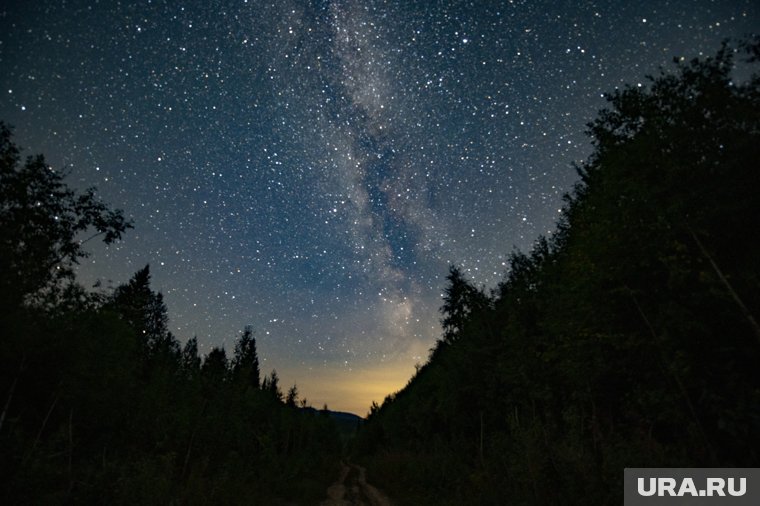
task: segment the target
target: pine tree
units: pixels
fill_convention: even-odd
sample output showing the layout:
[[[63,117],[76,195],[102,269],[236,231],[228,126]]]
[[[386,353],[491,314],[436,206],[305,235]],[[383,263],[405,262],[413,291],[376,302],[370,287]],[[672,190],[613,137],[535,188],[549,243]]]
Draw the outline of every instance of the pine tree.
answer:
[[[272,397],[279,401],[283,400],[282,399],[282,393],[279,386],[279,378],[277,374],[276,370],[273,369],[270,375],[265,377],[262,383],[262,390],[269,393]]]
[[[200,371],[201,361],[198,351],[197,337],[193,337],[187,341],[182,351],[182,368],[186,375],[191,377],[196,375]]]
[[[444,316],[441,322],[443,327],[443,341],[450,344],[459,337],[466,323],[474,312],[484,309],[489,305],[488,297],[482,291],[471,284],[464,276],[457,266],[451,265],[446,279],[449,283],[444,292],[444,304],[441,308],[441,312]]]
[[[153,292],[150,286],[150,268],[148,264],[140,270],[125,284],[117,287],[108,306],[119,314],[122,319],[133,328],[143,341],[149,354],[153,354],[161,349],[170,348],[178,352],[178,346],[168,330],[168,318],[167,309],[162,294]]]
[[[201,370],[204,377],[211,382],[221,383],[226,380],[229,372],[229,363],[224,348],[214,347],[209,354],[205,358]]]
[[[288,391],[285,400],[285,404],[292,407],[296,407],[298,400],[298,389],[295,383]]]
[[[242,335],[235,345],[234,356],[232,362],[232,371],[236,381],[240,381],[257,389],[260,387],[260,370],[256,347],[256,342],[251,326],[246,326]]]

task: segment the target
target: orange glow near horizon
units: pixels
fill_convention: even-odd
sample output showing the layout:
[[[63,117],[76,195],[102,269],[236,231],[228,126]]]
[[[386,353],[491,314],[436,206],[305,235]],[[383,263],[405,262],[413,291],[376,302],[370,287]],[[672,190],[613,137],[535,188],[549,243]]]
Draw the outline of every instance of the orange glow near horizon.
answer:
[[[369,411],[372,400],[381,405],[387,395],[397,392],[404,387],[415,372],[414,363],[409,360],[400,360],[395,362],[361,365],[349,368],[336,364],[335,369],[325,368],[308,370],[283,368],[280,374],[283,393],[295,383],[298,389],[300,398],[306,398],[309,405],[320,410],[326,403],[329,410],[348,412],[365,417]]]

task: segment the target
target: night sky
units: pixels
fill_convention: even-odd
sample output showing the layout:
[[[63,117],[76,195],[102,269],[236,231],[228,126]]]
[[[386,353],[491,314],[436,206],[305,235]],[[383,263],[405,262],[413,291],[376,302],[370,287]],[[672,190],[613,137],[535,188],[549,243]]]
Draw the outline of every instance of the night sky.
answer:
[[[439,308],[448,265],[458,263],[475,282],[491,288],[504,276],[507,255],[516,248],[526,251],[540,234],[551,234],[565,194],[578,177],[570,164],[584,160],[592,150],[584,128],[604,103],[602,94],[626,83],[638,84],[674,58],[713,54],[724,37],[740,37],[760,28],[760,4],[755,1],[520,1],[443,2],[195,0],[193,1],[9,1],[0,10],[0,118],[15,127],[15,140],[31,153],[44,153],[53,168],[69,167],[68,183],[80,189],[96,184],[100,197],[133,219],[136,227],[115,247],[94,246],[78,275],[88,287],[100,279],[105,287],[121,283],[150,262],[154,288],[165,293],[172,331],[181,342],[197,334],[202,353],[222,344],[230,355],[243,325],[253,325],[264,373],[276,367],[284,388],[295,382],[310,404],[366,414],[369,404],[402,387],[440,335]]]

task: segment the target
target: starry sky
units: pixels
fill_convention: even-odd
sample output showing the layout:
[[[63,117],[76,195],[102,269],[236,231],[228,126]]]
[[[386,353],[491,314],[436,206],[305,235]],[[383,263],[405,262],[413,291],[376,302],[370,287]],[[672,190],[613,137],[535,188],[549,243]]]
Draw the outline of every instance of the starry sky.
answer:
[[[504,276],[508,254],[516,248],[527,251],[539,234],[551,235],[565,194],[577,179],[571,164],[585,159],[592,149],[584,128],[605,103],[601,94],[627,83],[636,85],[675,58],[712,54],[726,36],[737,38],[760,29],[760,4],[754,1],[404,1],[342,0],[9,1],[0,9],[0,118],[15,127],[15,140],[30,153],[44,153],[52,167],[70,169],[69,184],[81,189],[95,184],[101,197],[133,219],[136,227],[115,247],[94,246],[78,272],[83,283],[116,286],[150,262],[154,288],[165,293],[172,331],[181,342],[197,335],[202,353],[222,344],[230,354],[244,325],[253,325],[264,373],[276,367],[284,388],[294,383],[311,404],[366,414],[370,403],[402,387],[440,335],[439,310],[448,264],[458,263],[475,282],[491,288]]]

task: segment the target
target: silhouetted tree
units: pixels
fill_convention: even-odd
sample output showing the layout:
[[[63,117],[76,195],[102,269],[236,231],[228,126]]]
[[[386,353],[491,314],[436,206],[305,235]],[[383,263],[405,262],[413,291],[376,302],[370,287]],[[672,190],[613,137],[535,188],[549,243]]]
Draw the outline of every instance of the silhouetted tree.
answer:
[[[197,337],[193,337],[186,342],[182,352],[182,368],[188,375],[193,376],[197,374],[200,370],[201,364],[201,360],[198,351]]]
[[[282,400],[282,393],[279,386],[279,378],[277,374],[276,370],[273,369],[270,375],[265,377],[262,383],[262,390],[269,393],[271,396],[279,401]]]
[[[156,297],[150,286],[150,268],[148,265],[137,271],[128,282],[117,287],[112,296],[112,304],[117,308],[120,315],[124,321],[135,329],[139,335],[144,336],[161,334],[167,331],[167,319],[165,307],[159,309],[159,314],[154,314],[153,309],[156,305]]]
[[[127,283],[117,287],[108,305],[128,324],[132,327],[143,340],[149,354],[155,354],[162,350],[178,353],[180,348],[168,330],[168,312],[161,293],[154,292],[150,286],[150,273],[149,264],[142,268]]]
[[[46,163],[43,155],[31,156],[21,163],[20,149],[11,141],[11,129],[0,121],[0,299],[5,308],[18,307],[24,303],[46,299],[56,299],[60,293],[61,287],[74,279],[73,267],[88,254],[83,245],[89,240],[101,236],[107,245],[115,241],[133,224],[124,218],[122,211],[110,209],[95,197],[95,188],[90,188],[79,194],[64,183],[65,172],[56,171]],[[92,234],[82,240],[81,234]]]
[[[226,380],[229,370],[228,360],[224,348],[214,347],[205,358],[201,370],[203,376],[212,382],[220,383]]]
[[[296,407],[298,400],[298,392],[297,385],[295,384],[290,387],[287,393],[285,400],[285,404],[291,407]]]
[[[236,342],[232,364],[232,371],[236,380],[251,386],[257,390],[260,386],[260,375],[259,362],[256,347],[256,342],[251,326],[246,326],[240,339]]]
[[[451,265],[447,277],[448,285],[444,291],[444,303],[441,309],[443,316],[442,322],[443,330],[443,342],[450,343],[457,339],[473,312],[484,309],[488,306],[488,298],[482,291],[471,284],[464,276],[459,268]]]

